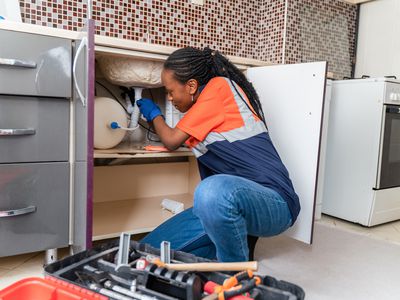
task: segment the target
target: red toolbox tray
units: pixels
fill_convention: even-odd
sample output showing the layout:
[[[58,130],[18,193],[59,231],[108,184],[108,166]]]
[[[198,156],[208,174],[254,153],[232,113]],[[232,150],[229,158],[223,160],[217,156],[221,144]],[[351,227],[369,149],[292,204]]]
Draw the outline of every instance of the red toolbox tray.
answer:
[[[107,300],[108,298],[73,284],[51,277],[46,277],[45,279],[36,277],[32,277],[23,279],[11,285],[0,291],[0,300]]]

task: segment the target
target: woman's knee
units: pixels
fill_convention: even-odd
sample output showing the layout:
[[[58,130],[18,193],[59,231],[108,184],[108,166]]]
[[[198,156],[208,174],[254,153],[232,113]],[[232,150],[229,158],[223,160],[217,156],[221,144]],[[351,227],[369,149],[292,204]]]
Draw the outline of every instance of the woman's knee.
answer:
[[[226,206],[226,201],[231,196],[228,196],[232,193],[233,187],[229,183],[231,180],[231,176],[222,174],[220,175],[215,175],[208,177],[200,182],[195,191],[194,196],[194,214],[200,217],[204,212],[209,214],[212,210],[216,210],[220,206]]]
[[[200,182],[196,188],[194,195],[194,212],[196,215],[201,213],[207,211],[211,210],[217,206],[220,200],[222,189],[223,184],[222,183],[224,179],[224,175],[214,175],[209,177],[208,177]]]

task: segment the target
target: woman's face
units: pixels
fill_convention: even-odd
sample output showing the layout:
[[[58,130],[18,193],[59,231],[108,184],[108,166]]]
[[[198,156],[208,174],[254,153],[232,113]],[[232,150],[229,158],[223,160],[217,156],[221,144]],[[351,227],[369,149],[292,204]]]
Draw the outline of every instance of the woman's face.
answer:
[[[188,81],[188,82],[184,84],[175,79],[174,75],[172,70],[167,69],[163,69],[161,75],[162,82],[165,87],[167,94],[168,100],[172,102],[173,106],[181,112],[187,112],[193,104],[192,99],[192,95],[194,95],[197,90],[198,84],[197,86],[197,81],[192,79]]]

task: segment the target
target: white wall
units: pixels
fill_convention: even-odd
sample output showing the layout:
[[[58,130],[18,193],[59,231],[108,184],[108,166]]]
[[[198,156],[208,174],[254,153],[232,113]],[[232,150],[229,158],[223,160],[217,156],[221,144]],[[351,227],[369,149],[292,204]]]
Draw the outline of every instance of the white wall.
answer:
[[[373,77],[381,77],[387,75],[395,75],[400,80],[400,0],[377,0],[361,4],[360,13],[360,18],[355,77],[359,77],[362,75],[369,75]]]

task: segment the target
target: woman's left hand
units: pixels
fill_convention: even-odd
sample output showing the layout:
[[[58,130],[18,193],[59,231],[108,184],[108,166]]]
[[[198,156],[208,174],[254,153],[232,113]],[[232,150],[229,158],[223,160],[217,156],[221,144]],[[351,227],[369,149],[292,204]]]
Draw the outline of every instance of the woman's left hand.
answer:
[[[162,115],[161,111],[157,104],[154,103],[151,99],[143,98],[139,100],[137,100],[137,104],[139,108],[141,113],[148,122],[150,122],[154,120],[157,116]]]

